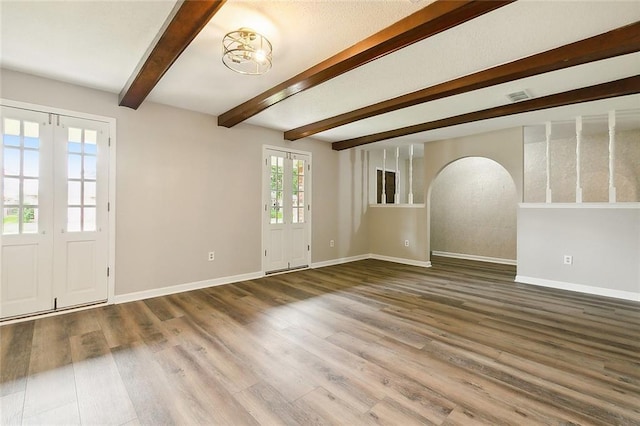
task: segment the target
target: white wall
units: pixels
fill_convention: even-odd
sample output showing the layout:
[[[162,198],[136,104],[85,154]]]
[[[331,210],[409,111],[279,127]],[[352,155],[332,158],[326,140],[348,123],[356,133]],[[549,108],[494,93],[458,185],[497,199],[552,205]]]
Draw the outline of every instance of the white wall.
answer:
[[[367,254],[366,244],[352,242],[363,240],[351,233],[362,233],[351,218],[355,211],[339,209],[340,201],[356,199],[362,191],[361,179],[328,143],[310,139],[293,143],[284,141],[282,133],[254,126],[241,124],[231,129],[216,126],[216,117],[145,101],[137,111],[117,106],[117,95],[2,69],[1,80],[1,96],[6,99],[116,118],[117,124],[116,295],[160,289],[177,285],[259,272],[261,268],[261,158],[263,144],[282,146],[311,152],[313,157],[313,197],[312,262],[321,262],[345,256]],[[216,261],[207,262],[206,252],[216,251]],[[336,247],[330,249],[328,240],[336,239]]]
[[[527,283],[640,301],[640,204],[636,203],[621,204],[592,204],[586,207],[575,204],[546,205],[542,204],[522,204],[518,211],[518,256],[517,281]],[[573,255],[573,265],[567,265],[563,263],[563,255]]]

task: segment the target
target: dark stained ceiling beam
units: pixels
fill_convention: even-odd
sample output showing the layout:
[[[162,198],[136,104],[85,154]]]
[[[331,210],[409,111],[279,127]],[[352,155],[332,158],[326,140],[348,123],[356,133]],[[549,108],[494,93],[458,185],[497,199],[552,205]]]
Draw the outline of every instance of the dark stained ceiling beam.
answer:
[[[423,103],[507,82],[557,70],[640,51],[640,21],[593,37],[592,37],[495,67],[442,83],[401,96],[293,129],[284,133],[284,139],[292,141],[337,127],[382,114]]]
[[[137,109],[180,55],[207,24],[227,0],[184,0],[181,5],[174,10],[174,14],[170,21],[165,24],[164,31],[142,65],[136,69],[127,84],[120,93],[119,100],[119,105]]]
[[[520,102],[487,109],[438,120],[378,133],[332,143],[332,149],[337,150],[343,150],[380,141],[437,129],[483,120],[530,112],[557,107],[640,93],[640,76],[634,76],[610,82],[578,89]]]
[[[318,85],[353,69],[426,38],[451,28],[510,3],[515,0],[494,0],[490,1],[474,0],[455,1],[445,0],[437,0],[422,9],[303,72],[218,116],[218,126],[231,127],[259,113],[294,94]]]

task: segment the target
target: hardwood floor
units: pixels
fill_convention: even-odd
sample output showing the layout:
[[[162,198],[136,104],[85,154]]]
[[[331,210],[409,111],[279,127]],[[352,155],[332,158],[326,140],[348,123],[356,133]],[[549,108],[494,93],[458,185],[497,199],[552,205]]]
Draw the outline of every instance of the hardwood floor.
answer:
[[[513,283],[514,268],[434,258],[434,268],[426,269],[372,260],[269,277],[235,284],[30,321],[1,327],[1,424],[186,424],[273,425],[375,424],[388,425],[563,424],[640,425],[640,304]]]

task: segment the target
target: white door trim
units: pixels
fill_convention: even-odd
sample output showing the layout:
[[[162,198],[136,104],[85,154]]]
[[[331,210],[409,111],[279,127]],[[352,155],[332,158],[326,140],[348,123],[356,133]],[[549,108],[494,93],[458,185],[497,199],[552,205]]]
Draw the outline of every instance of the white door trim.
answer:
[[[46,113],[74,117],[108,123],[109,128],[110,142],[109,161],[108,200],[109,204],[108,221],[109,242],[108,253],[109,276],[107,280],[108,286],[108,296],[107,303],[110,304],[114,303],[115,293],[115,274],[116,266],[115,261],[116,257],[115,248],[116,234],[115,236],[116,224],[116,153],[117,127],[115,118],[41,105],[0,98],[0,105]],[[0,268],[2,268],[2,260],[0,255]]]

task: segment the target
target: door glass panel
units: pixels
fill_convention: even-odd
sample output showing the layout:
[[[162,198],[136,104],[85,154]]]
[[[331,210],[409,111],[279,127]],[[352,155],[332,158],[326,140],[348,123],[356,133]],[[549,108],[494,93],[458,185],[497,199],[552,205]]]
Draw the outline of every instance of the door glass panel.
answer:
[[[81,205],[81,182],[75,181],[68,181],[68,205]]]
[[[77,232],[81,231],[81,207],[71,207],[67,209],[67,215],[68,219],[67,224],[67,230],[70,232]]]
[[[10,148],[4,148],[4,175],[11,175],[16,176],[20,174],[20,168],[21,170],[20,161],[20,149]]]
[[[19,207],[5,207],[3,210],[3,235],[13,235],[19,233]]]
[[[305,160],[295,159],[297,160],[293,160],[292,179],[292,209],[293,223],[304,223],[304,198]]]
[[[98,131],[94,130],[69,127],[68,132],[68,174],[67,179],[68,185],[67,228],[69,232],[95,231],[97,226],[96,218],[97,192],[97,153]]]
[[[25,233],[38,233],[39,176],[40,172],[40,142],[39,138],[40,124],[36,122],[19,120],[5,117],[3,121],[3,136],[2,140],[4,157],[3,164],[3,200],[4,204],[2,233],[7,235]]]
[[[34,233],[38,233],[38,208],[34,207],[23,207],[23,233],[27,234]]]
[[[39,123],[24,121],[24,148],[38,149],[40,144],[39,137]]]
[[[84,156],[84,178],[87,179],[96,179],[96,157],[92,156]]]
[[[284,158],[276,156],[270,156],[270,188],[271,192],[270,209],[270,224],[280,224],[284,223],[283,197],[284,169]]]
[[[39,152],[32,150],[24,150],[24,170],[23,175],[29,177],[39,177]]]
[[[85,130],[84,151],[87,154],[93,154],[93,155],[97,154],[97,131],[93,130]]]
[[[68,130],[68,142],[73,143],[80,143],[81,145],[82,139],[82,129],[78,128],[69,127]]]
[[[83,231],[96,231],[96,207],[89,207],[84,209],[83,222]]]
[[[78,179],[81,177],[82,161],[82,155],[68,154],[68,178],[74,179]]]
[[[96,204],[96,182],[84,182],[84,205],[89,206],[95,206]]]
[[[38,193],[39,183],[37,179],[24,179],[23,184],[23,205],[38,205]]]
[[[3,199],[5,205],[20,205],[20,178],[4,178],[4,190]]]

